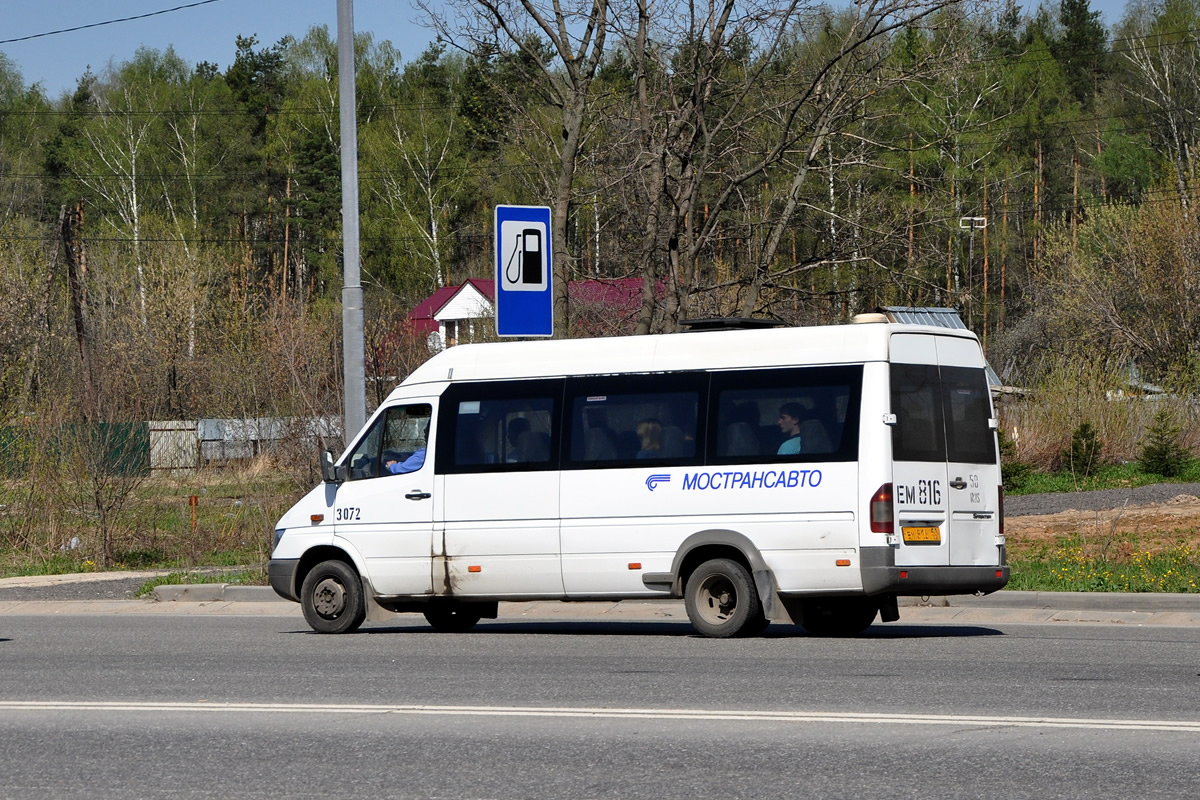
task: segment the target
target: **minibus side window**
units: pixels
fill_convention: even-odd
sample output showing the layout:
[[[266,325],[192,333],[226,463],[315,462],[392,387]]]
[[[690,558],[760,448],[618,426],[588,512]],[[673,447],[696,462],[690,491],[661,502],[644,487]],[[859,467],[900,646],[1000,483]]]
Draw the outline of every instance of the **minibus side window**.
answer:
[[[858,459],[858,419],[861,396],[862,366],[722,372],[714,375],[712,404],[716,412],[710,441],[715,443],[707,462],[714,464],[763,463],[785,461],[842,461]]]
[[[707,377],[702,373],[667,373],[663,374],[575,378],[568,381],[567,465],[578,468],[639,467],[698,464],[703,453],[699,439],[702,400],[707,386]]]
[[[942,396],[937,365],[924,364],[903,364],[893,363],[890,370],[892,411],[898,419],[892,429],[893,459],[897,461],[913,461],[942,462],[946,460],[946,447],[943,421]]]
[[[983,464],[996,462],[995,436],[988,423],[991,413],[989,400],[990,392],[984,370],[979,368],[955,367],[943,366],[941,370],[944,409],[946,417],[946,429],[948,460],[954,462]]]
[[[562,389],[562,380],[549,381],[501,381],[451,386],[442,396],[438,451],[438,471],[447,474],[558,469],[558,420]]]
[[[350,467],[350,480],[372,478],[390,474],[385,465],[390,461],[403,462],[419,450],[423,450],[427,443],[427,432],[433,408],[427,403],[390,407],[376,421],[356,445],[346,462]]]

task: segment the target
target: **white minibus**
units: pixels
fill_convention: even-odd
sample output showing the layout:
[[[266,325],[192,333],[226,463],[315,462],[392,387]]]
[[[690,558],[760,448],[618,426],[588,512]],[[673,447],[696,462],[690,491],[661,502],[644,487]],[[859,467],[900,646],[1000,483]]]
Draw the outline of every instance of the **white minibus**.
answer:
[[[698,331],[666,335],[459,345],[433,356],[394,390],[339,459],[324,453],[322,482],[284,515],[277,525],[268,578],[277,594],[301,604],[306,621],[318,632],[342,633],[392,612],[420,612],[436,630],[463,631],[496,614],[501,601],[682,598],[694,629],[709,637],[756,635],[771,622],[799,624],[815,635],[854,635],[875,622],[899,619],[897,597],[992,592],[1008,583],[996,425],[981,345],[970,331],[885,322],[869,315],[863,323],[821,327]]]

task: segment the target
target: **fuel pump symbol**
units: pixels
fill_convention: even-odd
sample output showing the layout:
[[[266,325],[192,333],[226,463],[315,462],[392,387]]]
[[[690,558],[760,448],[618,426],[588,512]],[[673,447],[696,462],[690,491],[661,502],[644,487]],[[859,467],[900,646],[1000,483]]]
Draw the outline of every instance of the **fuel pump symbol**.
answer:
[[[505,278],[509,285],[542,285],[543,278],[542,231],[536,228],[524,228],[515,236],[514,249],[505,270]]]

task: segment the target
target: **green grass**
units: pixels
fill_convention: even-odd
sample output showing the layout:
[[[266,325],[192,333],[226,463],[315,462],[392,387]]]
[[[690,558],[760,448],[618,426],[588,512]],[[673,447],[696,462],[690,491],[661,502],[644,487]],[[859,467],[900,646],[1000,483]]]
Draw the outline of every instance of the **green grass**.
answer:
[[[266,585],[265,574],[262,569],[249,569],[233,572],[197,572],[191,571],[175,572],[165,575],[156,577],[143,583],[136,592],[136,596],[140,597],[152,594],[154,587],[166,585],[215,584],[248,585]]]
[[[1078,537],[1063,537],[1053,544],[1038,544],[1025,553],[1016,553],[1010,556],[1011,576],[1007,589],[1030,591],[1111,592],[1148,592],[1189,593],[1200,592],[1200,554],[1191,545],[1184,543],[1157,552],[1141,549],[1135,539],[1125,539],[1116,547],[1097,548]]]
[[[115,571],[135,570],[171,570],[183,573],[198,567],[238,567],[263,561],[267,550],[250,547],[238,547],[227,549],[212,549],[185,556],[173,555],[164,552],[138,550],[117,553],[111,569]],[[57,575],[103,571],[95,561],[78,551],[69,551],[55,554],[43,559],[30,558],[27,552],[9,549],[0,551],[0,578],[24,576]],[[265,583],[265,574],[258,583]]]
[[[1118,488],[1129,488],[1158,483],[1185,483],[1200,482],[1200,459],[1190,459],[1179,477],[1165,478],[1156,474],[1143,472],[1137,462],[1102,466],[1092,476],[1085,477],[1066,472],[1050,473],[1030,472],[1022,476],[1019,486],[1005,487],[1006,494],[1012,496],[1028,494],[1071,492]]]

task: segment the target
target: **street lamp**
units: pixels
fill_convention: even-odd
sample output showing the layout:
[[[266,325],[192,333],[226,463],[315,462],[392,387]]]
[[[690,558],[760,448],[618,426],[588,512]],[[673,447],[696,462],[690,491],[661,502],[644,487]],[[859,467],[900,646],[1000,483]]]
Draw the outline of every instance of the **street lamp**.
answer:
[[[969,230],[969,246],[967,266],[968,283],[969,279],[970,271],[973,267],[973,252],[974,230],[986,228],[987,224],[987,218],[982,216],[973,216],[971,217],[960,217],[959,224],[960,229]],[[957,273],[955,276],[955,291],[958,292],[959,289]]]

